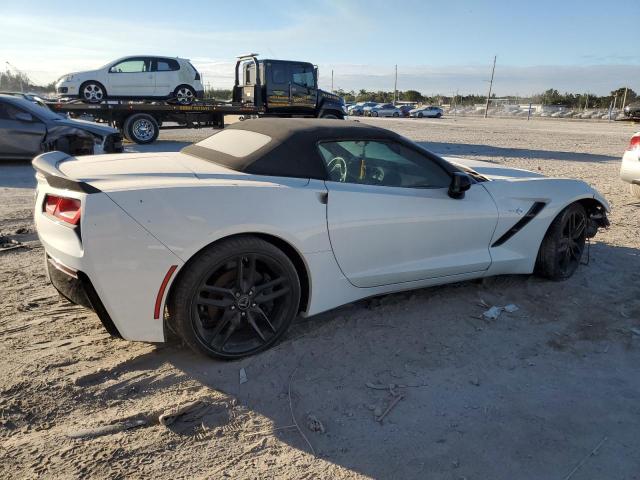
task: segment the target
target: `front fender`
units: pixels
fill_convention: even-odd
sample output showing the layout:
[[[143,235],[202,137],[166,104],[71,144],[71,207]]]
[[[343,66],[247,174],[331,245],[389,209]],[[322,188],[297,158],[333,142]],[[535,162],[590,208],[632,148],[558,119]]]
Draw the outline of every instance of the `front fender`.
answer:
[[[569,205],[578,201],[597,201],[608,213],[610,206],[601,194],[584,182],[570,179],[538,178],[523,179],[499,180],[482,183],[496,203],[498,211],[498,220],[490,247],[492,263],[487,275],[510,273],[532,273],[540,245],[550,225],[560,212]],[[535,203],[544,203],[544,208],[531,210]],[[528,214],[532,217],[524,221],[523,218]],[[499,241],[507,235],[507,241]],[[509,234],[514,227],[517,232]]]

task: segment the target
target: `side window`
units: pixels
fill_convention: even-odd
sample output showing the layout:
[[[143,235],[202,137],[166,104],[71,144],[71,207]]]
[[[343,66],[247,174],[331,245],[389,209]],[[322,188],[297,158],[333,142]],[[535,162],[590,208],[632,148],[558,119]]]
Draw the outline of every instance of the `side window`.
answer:
[[[131,59],[125,60],[111,67],[109,70],[110,73],[139,73],[146,72],[150,71],[150,60],[142,58]]]
[[[450,175],[433,160],[399,143],[384,141],[354,141],[323,142],[319,145],[319,149],[326,166],[329,180],[336,182],[411,188],[447,188],[450,183]]]
[[[0,103],[0,120],[16,120],[16,115],[20,113],[28,113],[24,111],[9,104]]]
[[[314,88],[315,86],[313,67],[309,65],[293,64],[290,65],[291,75],[291,79],[292,83],[310,88]]]
[[[284,84],[288,83],[287,68],[286,64],[276,63],[272,63],[270,68],[271,72],[271,82],[275,84]]]
[[[163,71],[176,71],[180,69],[178,62],[172,59],[155,59],[156,65],[156,71],[162,72]]]

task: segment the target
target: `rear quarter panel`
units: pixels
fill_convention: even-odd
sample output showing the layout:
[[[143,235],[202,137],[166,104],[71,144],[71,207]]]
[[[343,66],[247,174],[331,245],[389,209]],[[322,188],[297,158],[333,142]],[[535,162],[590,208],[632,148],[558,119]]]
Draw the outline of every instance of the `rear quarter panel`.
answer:
[[[111,192],[111,198],[181,259],[185,262],[207,245],[222,238],[241,233],[261,233],[273,235],[286,241],[302,254],[326,251],[330,250],[326,221],[326,205],[320,202],[320,195],[326,191],[323,182],[313,180],[272,178],[271,181],[233,180],[208,179],[204,177],[196,185]]]

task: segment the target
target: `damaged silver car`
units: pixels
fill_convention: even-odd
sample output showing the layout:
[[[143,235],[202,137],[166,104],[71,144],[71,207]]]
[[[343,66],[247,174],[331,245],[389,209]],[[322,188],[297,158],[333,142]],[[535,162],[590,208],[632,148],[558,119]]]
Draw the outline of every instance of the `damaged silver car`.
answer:
[[[121,134],[115,128],[91,122],[70,119],[60,115],[42,106],[25,99],[10,95],[0,95],[0,159],[30,159],[41,153],[56,150],[64,152],[70,155],[93,155],[103,153],[118,153],[123,151]]]

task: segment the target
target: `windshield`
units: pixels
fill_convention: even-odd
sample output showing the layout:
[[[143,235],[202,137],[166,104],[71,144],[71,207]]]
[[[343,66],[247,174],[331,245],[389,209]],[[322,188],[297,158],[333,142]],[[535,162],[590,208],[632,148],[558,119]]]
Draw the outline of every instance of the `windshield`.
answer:
[[[31,102],[27,102],[21,106],[31,111],[29,112],[41,119],[48,120],[60,120],[66,118],[61,115],[52,111],[47,107]]]

